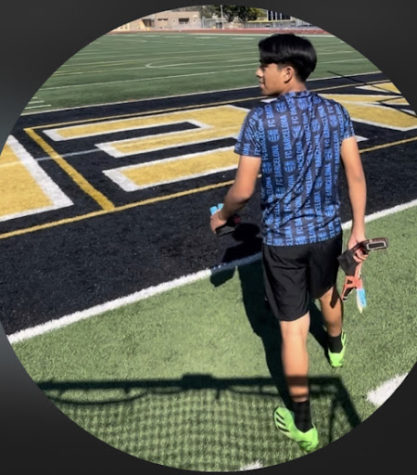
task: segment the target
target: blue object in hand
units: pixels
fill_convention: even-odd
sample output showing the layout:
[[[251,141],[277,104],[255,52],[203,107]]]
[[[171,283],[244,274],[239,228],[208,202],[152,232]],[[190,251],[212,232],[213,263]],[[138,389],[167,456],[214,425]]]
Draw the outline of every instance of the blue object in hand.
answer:
[[[236,215],[235,215],[228,219],[228,220],[226,224],[216,229],[216,235],[221,236],[232,233],[235,229],[238,224],[240,224],[240,216]],[[218,211],[223,208],[223,203],[220,203],[215,206],[210,207],[210,211],[211,215],[212,215]]]
[[[219,203],[218,205],[210,207],[210,211],[211,215],[212,215],[218,211],[223,207],[223,203]]]

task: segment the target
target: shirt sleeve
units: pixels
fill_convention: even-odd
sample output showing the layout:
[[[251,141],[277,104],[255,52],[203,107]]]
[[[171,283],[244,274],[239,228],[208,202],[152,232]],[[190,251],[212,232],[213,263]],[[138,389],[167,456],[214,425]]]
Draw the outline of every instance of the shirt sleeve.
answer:
[[[342,118],[343,118],[342,129],[342,140],[354,136],[355,134],[353,126],[352,121],[348,112],[344,106],[341,106]]]
[[[237,154],[246,156],[261,157],[261,136],[259,124],[259,109],[255,108],[250,111],[246,117],[238,136],[237,139],[234,150]]]

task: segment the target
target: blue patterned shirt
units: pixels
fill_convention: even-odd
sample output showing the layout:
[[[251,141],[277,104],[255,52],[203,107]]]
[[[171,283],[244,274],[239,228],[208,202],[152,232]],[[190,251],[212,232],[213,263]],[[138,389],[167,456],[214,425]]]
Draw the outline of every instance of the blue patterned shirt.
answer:
[[[261,201],[263,216],[263,243],[273,246],[291,246],[318,242],[334,237],[341,232],[341,221],[339,213],[340,203],[338,188],[338,178],[340,162],[340,148],[343,140],[354,135],[352,123],[348,113],[342,105],[310,91],[288,92],[275,99],[263,101],[249,112],[240,131],[234,151],[240,155],[260,157],[262,174]]]

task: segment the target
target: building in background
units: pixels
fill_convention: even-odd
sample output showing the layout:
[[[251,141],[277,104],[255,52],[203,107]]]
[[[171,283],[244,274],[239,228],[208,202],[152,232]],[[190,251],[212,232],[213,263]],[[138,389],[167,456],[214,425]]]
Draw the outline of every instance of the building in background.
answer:
[[[236,17],[232,20],[228,21],[222,10],[222,5],[220,5],[220,11],[214,11],[214,6],[206,7],[196,7],[180,8],[161,12],[149,15],[125,24],[113,30],[112,33],[119,33],[141,31],[175,30],[198,29],[223,29],[246,28],[263,28],[267,27],[282,28],[307,27],[312,25],[284,13],[263,9],[259,9],[259,14],[257,20],[243,21]]]
[[[199,11],[187,11],[170,10],[149,15],[121,26],[113,30],[113,32],[126,32],[133,31],[156,30],[165,30],[188,29],[186,28],[194,29],[198,29],[202,28],[201,15]]]

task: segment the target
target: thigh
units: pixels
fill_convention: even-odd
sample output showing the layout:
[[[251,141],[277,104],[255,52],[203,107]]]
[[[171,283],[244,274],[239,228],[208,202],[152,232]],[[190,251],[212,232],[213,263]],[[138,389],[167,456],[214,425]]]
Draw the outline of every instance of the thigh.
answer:
[[[307,263],[305,257],[300,253],[300,249],[268,246],[263,246],[263,265],[265,293],[272,311],[276,318],[281,321],[293,321],[303,316],[308,312],[309,304],[309,298],[307,280]]]
[[[308,286],[310,294],[313,299],[321,297],[323,295],[330,289],[336,285],[339,263],[337,259],[342,250],[342,233],[334,238],[318,243],[315,245],[311,246],[309,257]]]

